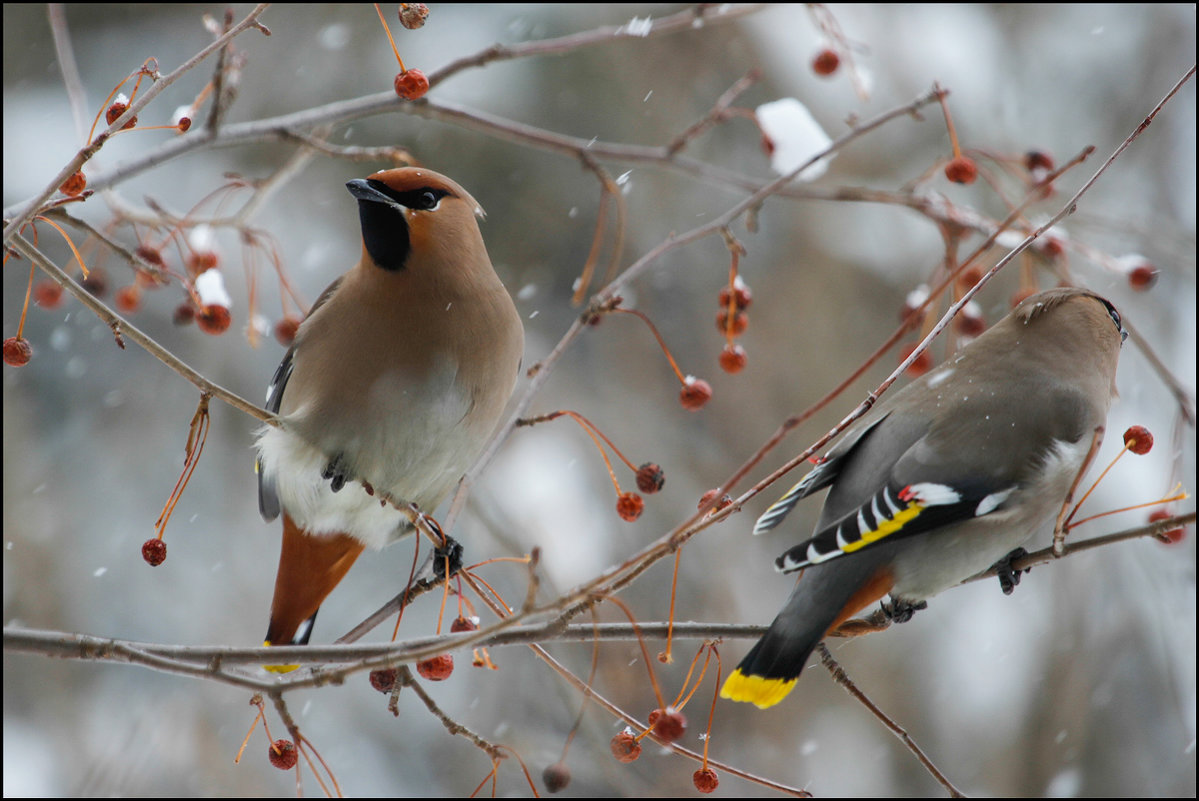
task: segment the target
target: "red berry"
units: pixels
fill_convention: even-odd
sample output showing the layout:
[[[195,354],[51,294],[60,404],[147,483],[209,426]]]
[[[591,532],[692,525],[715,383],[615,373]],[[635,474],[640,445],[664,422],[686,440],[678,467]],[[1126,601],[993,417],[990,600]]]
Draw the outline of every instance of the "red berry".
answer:
[[[1024,165],[1027,170],[1031,172],[1038,170],[1052,171],[1055,166],[1052,156],[1042,151],[1033,150],[1026,153],[1024,157]]]
[[[11,337],[4,340],[3,347],[3,361],[10,366],[19,367],[26,365],[32,356],[32,347],[28,340],[21,337]]]
[[[108,286],[107,277],[105,271],[100,268],[94,268],[89,271],[87,276],[81,280],[81,284],[88,292],[97,297],[102,297],[106,294]]]
[[[731,294],[736,310],[742,310],[747,309],[752,302],[752,293],[748,286],[738,281],[731,293],[730,290],[727,286],[722,288],[719,293],[719,307],[727,309],[730,299]]]
[[[703,407],[711,397],[712,393],[710,385],[704,380],[688,376],[685,380],[680,393],[680,401],[684,408],[691,411],[696,411]]]
[[[1183,526],[1160,533],[1159,538],[1168,544],[1174,544],[1181,541],[1185,534],[1185,530]],[[1149,522],[1154,522],[1172,517],[1171,512],[1165,509],[1159,509],[1152,512],[1149,516]]]
[[[41,307],[49,309],[56,308],[61,304],[64,290],[60,284],[48,279],[38,281],[34,286],[33,291],[34,302]]]
[[[719,363],[722,369],[727,373],[734,374],[740,372],[747,365],[747,356],[744,348],[737,344],[726,344],[719,356]]]
[[[639,518],[644,508],[644,501],[637,493],[625,492],[619,496],[617,504],[617,513],[624,521],[631,522]]]
[[[967,184],[973,183],[977,176],[977,167],[974,161],[968,157],[964,156],[958,156],[951,160],[946,166],[944,171],[947,179],[954,183]]]
[[[908,368],[907,372],[910,376],[915,377],[922,375],[928,371],[932,366],[932,358],[927,349],[925,349]],[[901,350],[899,360],[901,363],[908,358],[915,349],[918,343],[910,343]]]
[[[388,694],[393,690],[398,674],[398,670],[394,668],[372,670],[369,675],[369,680],[372,687],[381,693]]]
[[[186,265],[188,272],[193,278],[208,270],[219,266],[219,257],[216,252],[209,250],[204,250],[200,251],[193,251],[188,254],[186,258]]]
[[[682,713],[672,707],[668,707],[664,710],[656,709],[650,713],[649,723],[655,736],[666,742],[673,742],[682,737],[686,729],[686,720]]]
[[[405,100],[415,100],[424,96],[429,88],[429,81],[423,72],[418,69],[409,69],[397,75],[394,82],[394,88],[397,95]]]
[[[295,747],[291,741],[283,739],[277,739],[268,748],[268,757],[272,765],[282,770],[289,770],[297,764],[298,758],[298,754]]]
[[[693,775],[693,783],[698,791],[705,794],[714,792],[717,788],[719,784],[718,776],[715,771],[710,768],[704,768],[696,771]]]
[[[86,177],[81,170],[71,176],[60,186],[59,191],[63,194],[70,197],[75,197],[81,194],[86,187],[87,182]]]
[[[177,306],[173,314],[172,320],[175,324],[180,326],[190,324],[195,318],[196,314],[196,310],[193,304],[185,302]]]
[[[716,495],[720,491],[717,489],[710,489],[703,494],[697,506],[697,509],[702,508],[708,504]],[[710,514],[725,508],[732,503],[732,499],[726,492],[709,513]]]
[[[1153,445],[1153,437],[1150,431],[1143,426],[1135,425],[1130,427],[1124,432],[1123,439],[1126,448],[1133,453],[1139,455],[1143,455],[1149,452]]]
[[[231,323],[231,313],[227,307],[216,304],[210,304],[203,307],[196,316],[197,323],[201,330],[208,334],[217,335],[224,333],[229,327]]]
[[[167,548],[163,540],[157,538],[153,538],[144,542],[141,549],[143,558],[150,566],[155,567],[163,563],[166,557]]]
[[[460,615],[451,624],[450,631],[453,633],[474,631],[478,629],[478,623],[471,619]]]
[[[636,483],[640,491],[647,494],[652,494],[661,490],[664,485],[664,473],[659,465],[652,463],[645,463],[639,467],[636,476]]]
[[[614,757],[620,762],[629,763],[636,760],[641,754],[641,744],[628,728],[614,736],[610,742],[610,749]]]
[[[566,788],[570,784],[571,774],[569,768],[562,762],[557,762],[547,767],[543,772],[543,781],[546,791],[550,793],[556,793]]]
[[[451,654],[442,654],[417,663],[418,674],[430,681],[441,681],[446,679],[453,673],[453,658]]]
[[[191,117],[183,116],[178,119],[176,124],[180,133],[185,133],[190,129],[192,122],[190,118]]]
[[[116,293],[114,298],[115,304],[120,311],[127,314],[135,312],[140,308],[141,302],[141,291],[136,283],[120,288]]]
[[[839,55],[833,50],[829,48],[825,48],[816,55],[812,62],[812,69],[817,75],[824,76],[829,76],[836,72],[839,66]]]
[[[128,106],[127,99],[121,94],[108,108],[105,116],[106,122],[110,127],[127,110]],[[135,127],[138,118],[134,116],[122,126],[122,130],[127,130]]]
[[[427,5],[423,3],[401,3],[399,9],[399,18],[402,25],[407,29],[414,30],[423,27],[429,14],[429,9]]]
[[[727,307],[723,307],[717,316],[717,327],[719,332],[723,335],[740,336],[746,330],[748,323],[748,318],[747,314],[737,309],[733,314],[731,326],[729,320],[729,316]]]
[[[150,265],[161,269],[165,269],[165,262],[163,258],[161,249],[144,243],[136,248],[135,253]]]
[[[1142,263],[1132,268],[1128,274],[1128,280],[1131,287],[1136,290],[1144,291],[1152,287],[1156,282],[1160,272],[1153,266],[1147,263]]]
[[[277,322],[274,328],[274,335],[277,341],[283,346],[288,347],[292,344],[298,331],[300,321],[292,316],[287,316]]]

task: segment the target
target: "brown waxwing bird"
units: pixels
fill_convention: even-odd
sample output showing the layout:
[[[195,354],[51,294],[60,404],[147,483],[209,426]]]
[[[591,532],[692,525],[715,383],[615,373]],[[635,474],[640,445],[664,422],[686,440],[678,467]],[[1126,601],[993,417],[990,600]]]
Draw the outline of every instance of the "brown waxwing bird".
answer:
[[[410,167],[383,171],[345,184],[358,203],[363,245],[360,261],[325,290],[301,324],[268,389],[266,409],[280,416],[283,426],[264,428],[257,437],[260,512],[268,522],[283,513],[283,541],[266,639],[267,645],[307,644],[319,606],[365,548],[379,549],[413,530],[406,515],[370,496],[362,482],[430,512],[443,500],[476,459],[498,424],[515,385],[523,350],[523,327],[513,302],[491,265],[476,219],[483,211],[471,195],[451,179],[427,169]]]
[[[1118,312],[1107,300],[1085,289],[1059,288],[1034,295],[940,366],[890,396],[852,426],[820,463],[757,520],[754,534],[776,527],[801,498],[830,486],[814,535],[777,558],[776,567],[783,572],[805,570],[780,613],[723,686],[721,696],[765,708],[780,702],[793,687],[813,649],[826,635],[860,610],[889,594],[902,619],[928,598],[998,563],[1042,530],[1051,528],[1077,474],[1083,469],[1096,429],[1103,427],[1115,388],[1116,365],[1125,335]],[[1005,593],[1017,579],[1008,567]]]

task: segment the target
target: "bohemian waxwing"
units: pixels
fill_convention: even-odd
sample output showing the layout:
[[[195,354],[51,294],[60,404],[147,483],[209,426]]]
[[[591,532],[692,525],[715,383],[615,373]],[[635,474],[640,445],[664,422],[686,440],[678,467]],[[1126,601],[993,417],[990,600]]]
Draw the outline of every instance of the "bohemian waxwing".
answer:
[[[368,494],[362,482],[431,513],[477,458],[497,426],[514,387],[523,351],[523,328],[514,304],[491,265],[476,219],[483,209],[458,183],[430,170],[412,167],[382,171],[345,185],[358,203],[363,245],[360,261],[325,290],[300,326],[268,389],[267,409],[280,415],[283,426],[263,428],[257,442],[260,511],[268,522],[283,514],[283,539],[266,644],[306,644],[318,607],[367,545],[377,550],[413,530],[406,516]]]
[[[1084,465],[1096,429],[1103,426],[1114,391],[1117,360],[1125,334],[1119,314],[1108,301],[1085,289],[1055,288],[1030,297],[948,361],[889,397],[854,425],[818,465],[757,520],[755,535],[776,527],[799,500],[820,489],[831,487],[814,534],[775,560],[782,573],[806,569],[767,633],[754,645],[722,688],[721,696],[765,708],[780,702],[793,687],[813,649],[827,634],[863,608],[888,594],[904,610],[996,564],[1040,531],[1051,528],[1074,479]]]

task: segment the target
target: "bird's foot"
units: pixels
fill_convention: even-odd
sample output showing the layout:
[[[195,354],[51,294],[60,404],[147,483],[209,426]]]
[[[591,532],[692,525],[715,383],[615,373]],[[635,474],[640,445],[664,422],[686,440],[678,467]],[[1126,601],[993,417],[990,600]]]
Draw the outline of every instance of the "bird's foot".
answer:
[[[910,620],[918,610],[926,609],[928,605],[926,601],[921,601],[913,603],[900,599],[892,598],[890,604],[884,603],[880,604],[883,613],[887,619],[894,623],[904,623]]]
[[[462,558],[464,550],[462,545],[447,535],[443,535],[445,540],[442,545],[434,549],[433,558],[433,568],[435,576],[440,579],[456,574],[463,566]]]
[[[322,478],[330,481],[330,488],[335,493],[341,490],[350,476],[348,468],[343,459],[340,453],[330,460],[322,471]]]
[[[1022,570],[1012,568],[1012,562],[1026,556],[1028,551],[1021,547],[1014,550],[998,561],[994,566],[1004,594],[1011,595],[1015,587],[1019,584],[1023,573],[1030,572],[1031,568],[1026,568]]]

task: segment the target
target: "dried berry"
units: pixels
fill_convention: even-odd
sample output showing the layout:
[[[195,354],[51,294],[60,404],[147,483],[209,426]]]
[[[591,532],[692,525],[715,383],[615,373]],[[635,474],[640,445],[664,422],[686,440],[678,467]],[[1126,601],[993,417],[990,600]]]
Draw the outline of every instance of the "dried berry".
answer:
[[[726,309],[730,300],[730,293],[736,310],[745,310],[752,304],[752,293],[748,286],[738,280],[731,292],[727,286],[722,288],[719,293],[719,306]]]
[[[550,793],[556,793],[566,788],[570,784],[571,774],[569,768],[562,762],[557,762],[547,767],[543,772],[543,781],[546,791]]]
[[[144,542],[141,549],[143,559],[152,567],[156,567],[164,562],[166,558],[167,549],[164,541],[157,538],[153,538]]]
[[[229,327],[231,323],[231,313],[227,307],[216,304],[210,304],[203,307],[196,316],[197,323],[201,330],[208,334],[217,335],[224,333]]]
[[[442,654],[417,663],[418,674],[430,681],[441,681],[449,678],[453,671],[453,658],[451,654]]]
[[[394,668],[372,670],[369,675],[369,680],[372,687],[381,693],[388,694],[392,692],[398,675],[398,670]]]
[[[682,713],[671,706],[664,709],[656,709],[649,715],[649,723],[655,736],[666,742],[673,742],[682,737],[686,729],[686,720]]]
[[[828,76],[834,74],[838,69],[840,60],[838,54],[833,50],[829,48],[825,48],[816,55],[812,62],[812,69],[815,74],[822,76]]]
[[[268,748],[268,757],[272,765],[282,770],[289,770],[297,765],[298,757],[297,750],[291,741],[283,739],[277,739]]]
[[[652,494],[661,490],[664,485],[664,473],[659,465],[652,463],[645,463],[639,467],[636,476],[636,482],[639,490],[644,493],[648,494]]]
[[[722,369],[727,373],[734,374],[740,372],[747,365],[747,356],[745,350],[738,344],[726,344],[719,357],[719,363]]]
[[[704,406],[711,397],[712,393],[710,385],[704,380],[688,376],[685,380],[680,393],[680,401],[684,408],[693,411],[698,410]]]
[[[619,762],[628,763],[635,761],[641,754],[641,745],[632,732],[628,728],[614,736],[610,742],[610,749],[613,755]]]
[[[1134,454],[1143,455],[1147,453],[1152,449],[1153,443],[1153,437],[1150,431],[1146,427],[1138,425],[1133,425],[1124,432],[1123,439],[1125,447]]]
[[[703,494],[697,506],[697,509],[703,508],[716,496],[719,491],[718,489],[710,489]],[[710,514],[725,508],[732,503],[732,499],[726,492],[709,513]]]
[[[405,100],[415,100],[424,96],[429,88],[429,80],[420,69],[410,69],[397,74],[394,83],[394,88],[397,95]]]
[[[696,771],[693,775],[693,783],[698,791],[705,794],[714,792],[717,788],[719,784],[718,776],[715,771],[710,768],[704,768]]]
[[[28,363],[32,355],[32,347],[28,340],[21,337],[11,337],[5,339],[3,345],[3,358],[5,363],[10,366],[17,367],[23,366]]]
[[[947,179],[954,183],[967,184],[973,183],[977,176],[977,167],[974,161],[968,157],[964,156],[958,156],[951,160],[946,166],[944,171]]]
[[[474,631],[478,629],[478,624],[476,620],[460,615],[451,623],[450,631],[453,633]]]
[[[71,176],[60,186],[59,191],[63,194],[69,197],[75,197],[81,194],[85,190],[87,182],[86,177],[82,171],[78,171]]]
[[[411,30],[420,29],[425,23],[429,14],[429,9],[427,5],[423,3],[401,3],[399,9],[399,19],[404,28]]]
[[[128,108],[128,99],[121,93],[117,98],[108,108],[105,115],[106,123],[110,126],[115,123],[120,116],[123,115]],[[123,125],[121,130],[128,130],[136,126],[137,121],[137,117],[133,116]]]
[[[616,508],[619,516],[624,520],[628,522],[632,522],[639,518],[644,508],[644,501],[637,493],[625,492],[619,496]]]

